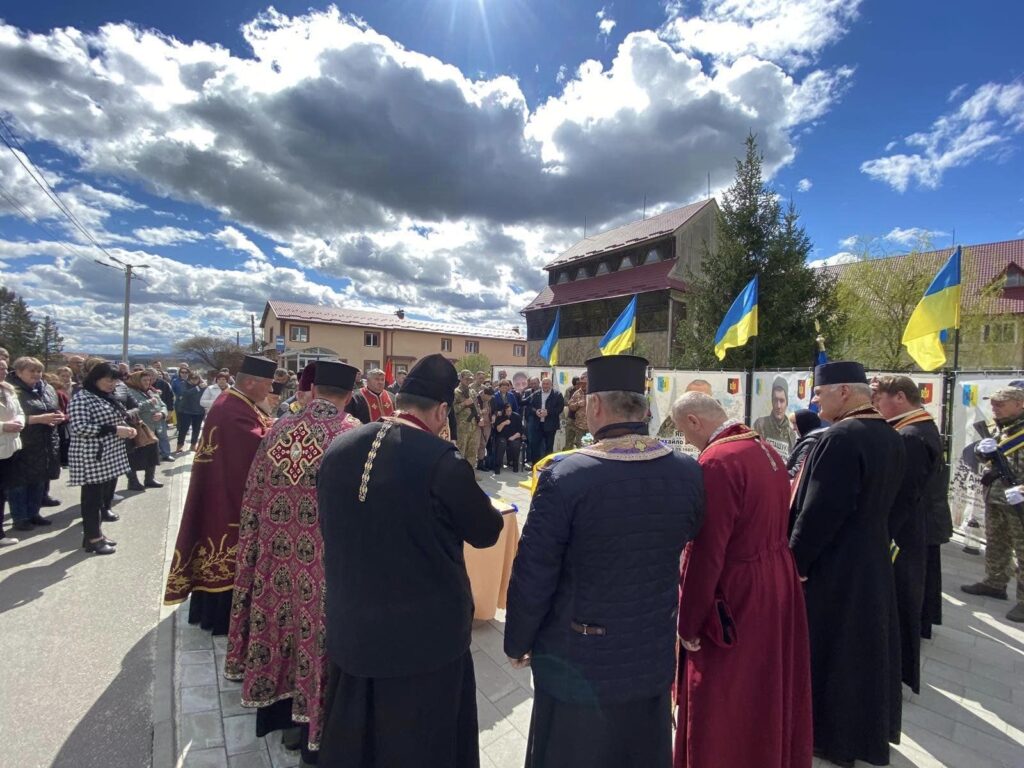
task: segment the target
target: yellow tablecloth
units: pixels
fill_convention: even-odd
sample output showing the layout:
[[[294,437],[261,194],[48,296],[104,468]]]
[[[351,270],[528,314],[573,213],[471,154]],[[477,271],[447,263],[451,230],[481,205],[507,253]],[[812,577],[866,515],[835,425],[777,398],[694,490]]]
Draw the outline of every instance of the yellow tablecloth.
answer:
[[[495,545],[486,549],[477,549],[464,544],[464,554],[467,572],[470,580],[475,607],[474,618],[478,620],[489,620],[495,617],[497,608],[505,609],[507,592],[511,574],[512,564],[518,548],[519,532],[517,516],[513,511],[504,514],[504,527]]]

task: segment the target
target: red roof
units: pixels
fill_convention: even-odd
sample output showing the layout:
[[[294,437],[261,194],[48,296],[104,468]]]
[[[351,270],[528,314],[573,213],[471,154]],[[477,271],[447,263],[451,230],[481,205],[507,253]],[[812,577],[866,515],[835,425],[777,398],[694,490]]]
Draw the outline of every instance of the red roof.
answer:
[[[273,300],[269,300],[260,324],[265,325],[267,312],[271,308],[278,319],[391,330],[417,331],[475,338],[489,338],[513,341],[520,341],[525,338],[519,331],[485,326],[466,326],[417,320],[407,316],[401,320],[394,314]]]
[[[626,269],[594,277],[546,286],[523,312],[589,301],[664,290],[671,288],[682,291],[687,290],[684,282],[669,276],[678,261],[674,259]]]
[[[1008,269],[1020,272],[1024,270],[1024,239],[962,246],[963,261],[962,266],[962,304],[966,310],[976,306],[983,291],[1004,275]],[[874,260],[892,269],[894,276],[911,267],[920,268],[926,266],[936,272],[952,253],[953,248],[942,250],[900,255]],[[1024,289],[1011,287],[992,298],[992,303],[986,310],[992,314],[1024,314]],[[859,261],[819,268],[825,273],[840,276],[847,267],[864,263]]]
[[[587,237],[573,245],[545,267],[547,269],[563,265],[605,252],[628,246],[632,246],[640,242],[665,236],[674,232],[713,201],[709,199],[673,210]]]

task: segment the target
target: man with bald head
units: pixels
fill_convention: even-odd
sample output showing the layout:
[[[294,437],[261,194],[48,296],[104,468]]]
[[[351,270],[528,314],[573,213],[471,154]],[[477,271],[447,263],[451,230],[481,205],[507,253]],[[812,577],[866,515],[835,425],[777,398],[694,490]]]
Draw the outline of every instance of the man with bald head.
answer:
[[[672,407],[675,428],[698,450],[706,497],[704,526],[683,556],[677,633],[687,652],[681,663],[678,727],[676,733],[675,767],[717,765],[782,765],[805,768],[812,764],[812,739],[810,669],[806,613],[800,582],[787,541],[790,487],[785,461],[761,435],[729,416],[715,398],[695,390],[682,395]]]

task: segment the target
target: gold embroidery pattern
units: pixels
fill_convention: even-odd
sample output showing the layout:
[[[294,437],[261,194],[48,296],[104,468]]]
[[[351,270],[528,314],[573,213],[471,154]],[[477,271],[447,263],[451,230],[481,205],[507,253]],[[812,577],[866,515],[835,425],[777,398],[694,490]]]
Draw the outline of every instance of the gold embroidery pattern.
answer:
[[[209,429],[208,433],[202,435],[194,456],[194,463],[211,463],[213,460],[213,455],[219,447],[214,436],[218,428],[214,426]]]
[[[622,461],[645,461],[671,454],[673,450],[656,438],[636,434],[604,439],[593,445],[579,450],[579,453],[600,458]]]
[[[194,544],[187,558],[183,558],[180,551],[176,549],[167,582],[165,603],[181,602],[190,590],[195,589],[197,584],[212,584],[230,582],[226,587],[203,587],[203,591],[217,592],[232,589],[236,568],[237,543],[228,545],[228,534],[224,534],[216,546],[211,538]],[[169,597],[173,595],[182,597]]]
[[[287,478],[293,486],[299,482],[310,468],[314,467],[325,452],[317,438],[304,423],[300,422],[293,428],[282,434],[267,453],[268,457]]]
[[[394,421],[386,421],[380,429],[373,442],[365,464],[361,480],[358,496],[359,502],[365,502],[368,492],[368,485],[372,468],[375,458],[384,438],[393,425]]]

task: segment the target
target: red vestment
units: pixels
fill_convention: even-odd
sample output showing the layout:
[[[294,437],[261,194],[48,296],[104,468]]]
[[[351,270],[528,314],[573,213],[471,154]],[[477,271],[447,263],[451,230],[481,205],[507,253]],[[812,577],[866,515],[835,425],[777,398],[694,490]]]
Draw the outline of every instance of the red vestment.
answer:
[[[328,667],[325,645],[323,543],[319,524],[316,479],[324,453],[337,436],[362,425],[360,421],[323,399],[313,399],[301,413],[278,420],[261,443],[249,472],[242,504],[238,562],[228,636],[225,677],[242,681],[241,704],[246,707],[263,707],[291,698],[291,721],[309,723],[309,750],[318,750],[322,726]]]
[[[685,640],[700,639],[701,648],[681,658],[678,724],[674,765],[678,768],[716,768],[720,766],[756,766],[760,768],[809,768],[812,763],[812,712],[808,626],[801,585],[787,539],[790,489],[786,465],[777,452],[744,425],[737,423],[716,436],[700,455],[706,495],[706,513],[700,533],[684,552],[680,589],[679,636]]]
[[[394,406],[390,393],[383,389],[378,395],[374,393],[366,387],[362,387],[359,391],[366,403],[369,412],[370,422],[380,421],[384,418],[394,415]]]
[[[164,603],[175,604],[184,601],[192,591],[218,593],[231,590],[234,582],[239,519],[243,492],[252,459],[271,422],[269,418],[245,395],[231,387],[212,407],[203,425],[201,440],[196,450],[189,487],[175,546],[175,552],[166,587]]]

